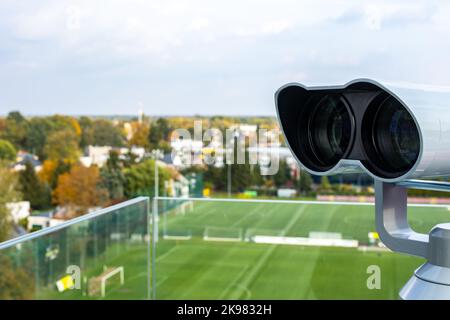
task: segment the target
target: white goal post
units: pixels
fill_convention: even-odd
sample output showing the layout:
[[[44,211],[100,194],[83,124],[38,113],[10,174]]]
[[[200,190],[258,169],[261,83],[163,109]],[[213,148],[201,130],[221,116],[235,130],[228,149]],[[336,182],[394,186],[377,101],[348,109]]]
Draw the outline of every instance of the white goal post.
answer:
[[[243,229],[241,228],[216,227],[210,226],[206,226],[204,231],[203,240],[208,241],[218,241],[220,242],[225,241],[237,242],[242,241],[243,235]]]
[[[124,268],[123,266],[112,269],[107,269],[101,276],[101,297],[105,297],[106,291],[106,281],[110,278],[117,274],[121,275],[120,276],[120,284],[123,285],[124,283]]]

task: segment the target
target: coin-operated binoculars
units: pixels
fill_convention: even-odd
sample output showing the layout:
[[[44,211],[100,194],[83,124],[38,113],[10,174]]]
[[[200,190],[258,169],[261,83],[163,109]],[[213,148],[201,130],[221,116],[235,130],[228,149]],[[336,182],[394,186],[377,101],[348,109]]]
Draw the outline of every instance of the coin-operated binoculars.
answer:
[[[320,87],[308,87],[295,83],[285,85],[276,92],[275,97],[278,119],[288,145],[299,164],[312,174],[321,175],[364,171],[375,179],[375,197],[376,227],[382,241],[390,250],[426,258],[427,262],[418,268],[400,293],[402,299],[450,299],[450,224],[438,224],[427,234],[417,233],[410,228],[407,218],[407,188],[450,192],[450,183],[418,180],[427,177],[441,177],[450,175],[450,104],[442,93],[416,89],[400,88],[394,92],[377,82],[369,79],[357,79],[342,86]]]

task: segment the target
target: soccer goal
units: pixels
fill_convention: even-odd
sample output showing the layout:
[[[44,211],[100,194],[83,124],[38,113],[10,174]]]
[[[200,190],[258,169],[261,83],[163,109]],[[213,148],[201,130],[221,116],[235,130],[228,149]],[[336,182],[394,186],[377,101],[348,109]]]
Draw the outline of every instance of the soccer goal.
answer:
[[[205,229],[204,233],[203,240],[208,241],[232,241],[230,242],[242,241],[243,232],[242,228],[233,228],[219,227],[207,226]]]
[[[282,236],[284,232],[282,231],[284,230],[265,229],[255,228],[248,228],[245,233],[245,238],[244,236],[245,241],[249,242],[253,242],[255,238],[255,237],[262,236]]]
[[[192,230],[181,227],[176,227],[178,228],[172,228],[168,230],[164,229],[163,232],[162,238],[165,240],[191,240],[192,238]]]
[[[99,276],[91,278],[89,281],[89,296],[93,296],[100,293],[101,297],[104,298],[106,294],[106,289],[107,281],[114,276],[119,275],[120,279],[120,285],[124,284],[124,266],[114,267],[108,267],[104,266],[104,271]]]

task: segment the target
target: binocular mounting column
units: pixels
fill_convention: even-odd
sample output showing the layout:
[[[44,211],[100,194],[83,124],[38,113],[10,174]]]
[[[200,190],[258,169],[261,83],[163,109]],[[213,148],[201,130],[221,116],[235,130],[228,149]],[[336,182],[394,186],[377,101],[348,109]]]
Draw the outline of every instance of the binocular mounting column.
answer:
[[[408,254],[425,258],[428,261],[418,268],[400,292],[400,298],[405,299],[450,299],[450,223],[444,223],[434,226],[428,234],[416,233],[409,225],[407,218],[407,189],[414,189],[450,192],[450,183],[418,180],[407,180],[396,183],[388,183],[376,180],[375,189],[376,228],[382,242],[393,251]]]

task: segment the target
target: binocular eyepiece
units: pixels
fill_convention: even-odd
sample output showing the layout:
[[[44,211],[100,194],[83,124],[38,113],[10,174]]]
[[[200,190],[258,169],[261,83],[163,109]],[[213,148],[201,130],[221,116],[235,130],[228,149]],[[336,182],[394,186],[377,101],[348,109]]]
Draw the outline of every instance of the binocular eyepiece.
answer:
[[[446,126],[450,121],[450,109],[444,107],[445,103],[438,102],[431,106],[424,103],[423,95],[432,94],[419,90],[400,90],[408,99],[408,104],[384,86],[372,80],[362,79],[352,81],[344,86],[326,87],[308,87],[294,83],[283,86],[276,92],[275,97],[279,121],[288,145],[300,164],[313,174],[321,175],[364,170],[375,178],[385,181],[397,181],[407,178],[450,174],[450,135],[442,137],[446,130],[450,132]]]

